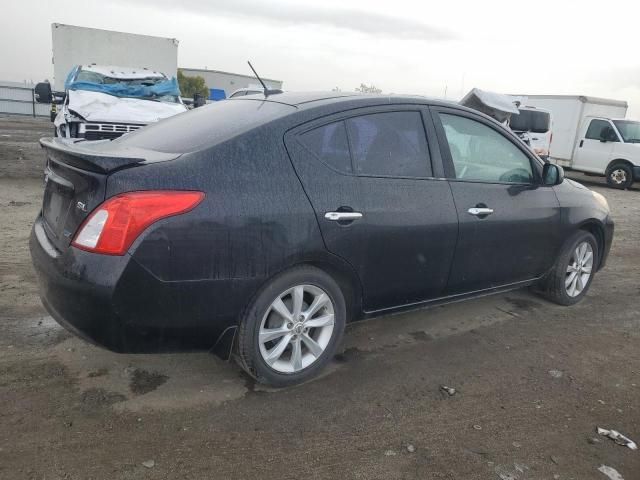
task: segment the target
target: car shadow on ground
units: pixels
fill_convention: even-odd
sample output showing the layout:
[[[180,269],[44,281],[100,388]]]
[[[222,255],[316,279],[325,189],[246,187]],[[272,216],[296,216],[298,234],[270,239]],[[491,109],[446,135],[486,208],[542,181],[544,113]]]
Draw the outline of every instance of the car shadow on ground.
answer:
[[[49,347],[51,356],[63,365],[70,375],[75,378],[82,398],[108,404],[117,411],[143,411],[188,408],[200,405],[215,405],[257,392],[274,394],[291,389],[305,389],[305,384],[283,389],[275,389],[261,385],[248,377],[233,361],[226,362],[207,352],[170,353],[164,354],[119,354],[94,346],[72,335],[61,335],[62,341]],[[536,310],[556,307],[524,289],[501,294],[353,323],[348,326],[341,351],[322,375],[307,383],[312,383],[333,375],[341,375],[340,371],[345,364],[366,359],[374,361],[379,355],[393,355],[394,350],[413,347],[428,342],[481,329],[488,326],[524,317]],[[39,328],[53,331],[61,329],[49,316],[38,320]],[[33,330],[35,326],[26,321],[23,327]]]

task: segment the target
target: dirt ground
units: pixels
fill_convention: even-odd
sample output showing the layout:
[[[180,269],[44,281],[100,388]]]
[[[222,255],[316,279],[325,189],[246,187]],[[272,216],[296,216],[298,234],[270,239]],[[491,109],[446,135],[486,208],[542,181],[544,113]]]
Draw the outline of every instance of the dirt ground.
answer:
[[[640,190],[616,191],[607,188],[600,179],[573,176],[608,197],[616,222],[615,240],[607,268],[598,274],[587,299],[575,307],[558,307],[524,290],[418,312],[387,317],[351,326],[346,334],[345,349],[321,378],[294,388],[270,390],[251,383],[237,367],[204,353],[119,355],[94,347],[67,333],[46,314],[39,301],[27,245],[30,228],[40,208],[42,185],[42,156],[36,140],[52,131],[48,120],[0,117],[0,479],[219,479],[278,478],[397,479],[607,479],[598,469],[602,464],[615,468],[625,480],[640,480],[640,451],[633,451],[595,433],[597,426],[616,429],[640,443]],[[458,390],[452,397],[439,391],[442,384]]]

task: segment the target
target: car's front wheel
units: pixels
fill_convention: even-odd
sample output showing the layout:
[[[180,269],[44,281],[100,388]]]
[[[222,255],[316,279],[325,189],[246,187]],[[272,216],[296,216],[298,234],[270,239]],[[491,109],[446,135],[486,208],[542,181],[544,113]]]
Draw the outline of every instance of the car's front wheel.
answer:
[[[255,298],[241,323],[238,336],[238,355],[242,368],[259,382],[279,387],[301,383],[317,375],[331,360],[343,335],[346,321],[345,301],[339,285],[324,271],[306,266],[293,269],[274,278]]]
[[[566,243],[564,248],[551,271],[546,278],[542,287],[542,293],[550,300],[561,305],[572,305],[580,301],[586,294],[591,284],[596,270],[598,255],[598,245],[596,239],[590,232],[580,231],[574,234]]]

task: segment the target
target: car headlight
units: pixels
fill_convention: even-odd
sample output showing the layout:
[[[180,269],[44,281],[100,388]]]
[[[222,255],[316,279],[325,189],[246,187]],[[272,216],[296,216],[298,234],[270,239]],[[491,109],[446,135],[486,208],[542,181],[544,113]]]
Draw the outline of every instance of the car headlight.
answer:
[[[606,197],[599,193],[594,191],[592,191],[593,196],[598,203],[606,210],[610,210],[608,202],[606,198]]]

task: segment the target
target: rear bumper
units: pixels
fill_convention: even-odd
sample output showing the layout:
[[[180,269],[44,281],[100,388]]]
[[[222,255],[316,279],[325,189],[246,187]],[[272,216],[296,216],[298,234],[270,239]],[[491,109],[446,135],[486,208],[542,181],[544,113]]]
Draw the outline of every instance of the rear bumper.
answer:
[[[246,283],[233,280],[211,280],[168,282],[160,280],[150,273],[130,255],[118,256],[97,255],[71,247],[61,253],[48,241],[40,218],[35,222],[30,239],[30,251],[38,279],[42,303],[56,321],[75,334],[93,343],[118,352],[166,351],[213,347],[224,330],[237,323],[240,297],[247,289]]]

